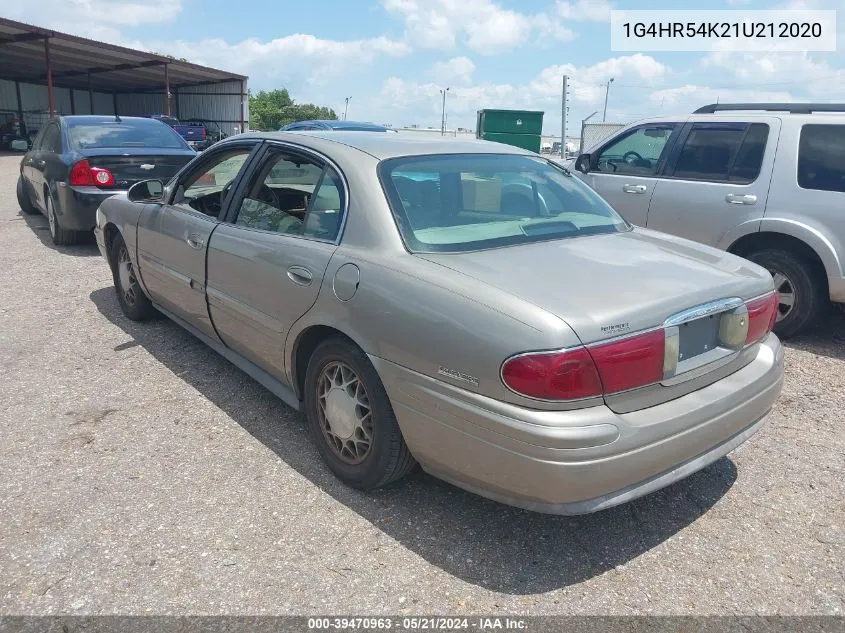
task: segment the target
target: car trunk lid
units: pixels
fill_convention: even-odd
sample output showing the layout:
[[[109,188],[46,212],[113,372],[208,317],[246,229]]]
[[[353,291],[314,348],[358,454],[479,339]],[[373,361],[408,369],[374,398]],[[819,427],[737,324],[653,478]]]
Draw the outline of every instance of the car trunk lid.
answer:
[[[182,150],[155,150],[149,153],[130,154],[123,150],[112,152],[100,149],[80,153],[82,158],[86,159],[91,167],[106,169],[112,173],[115,183],[110,189],[126,189],[139,181],[155,179],[166,182],[194,157],[195,153]]]
[[[720,315],[774,289],[771,276],[763,269],[743,259],[693,242],[643,229],[627,232],[535,243],[502,249],[450,254],[423,254],[419,256],[516,296],[556,315],[569,325],[586,346],[658,328],[678,327],[680,361],[691,361],[679,367],[698,385],[708,384],[708,368],[713,374],[740,353],[720,354],[712,348],[718,341]],[[636,400],[651,405],[670,399],[690,389],[677,386],[684,378],[680,375],[666,383],[661,395]],[[626,410],[634,400],[618,394],[605,399],[614,410]]]

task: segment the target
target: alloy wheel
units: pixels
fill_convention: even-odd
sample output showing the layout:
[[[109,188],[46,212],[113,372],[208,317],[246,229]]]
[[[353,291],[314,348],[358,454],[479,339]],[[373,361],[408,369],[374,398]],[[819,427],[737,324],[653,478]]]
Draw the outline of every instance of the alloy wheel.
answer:
[[[794,308],[796,296],[794,284],[786,275],[779,271],[770,270],[774,281],[774,285],[780,296],[780,303],[778,309],[778,314],[776,318],[776,322],[780,322],[790,314]]]
[[[356,372],[348,365],[340,361],[329,362],[322,370],[316,384],[319,422],[323,435],[332,451],[342,460],[351,465],[360,464],[371,452],[373,440],[373,428],[372,413],[366,389]]]
[[[55,239],[57,234],[57,221],[54,208],[51,197],[48,196],[46,204],[47,212],[47,216],[49,227],[51,237]]]
[[[120,290],[126,302],[129,306],[134,306],[136,301],[136,296],[137,280],[135,276],[133,265],[125,246],[122,246],[119,251],[117,268],[120,285]]]

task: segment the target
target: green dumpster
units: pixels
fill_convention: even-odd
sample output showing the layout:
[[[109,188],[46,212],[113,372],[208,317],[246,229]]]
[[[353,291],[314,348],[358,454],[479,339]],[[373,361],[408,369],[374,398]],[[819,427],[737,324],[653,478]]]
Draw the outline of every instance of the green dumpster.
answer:
[[[541,144],[542,124],[544,112],[540,111],[486,109],[478,110],[476,136],[481,139],[508,144],[540,153]]]

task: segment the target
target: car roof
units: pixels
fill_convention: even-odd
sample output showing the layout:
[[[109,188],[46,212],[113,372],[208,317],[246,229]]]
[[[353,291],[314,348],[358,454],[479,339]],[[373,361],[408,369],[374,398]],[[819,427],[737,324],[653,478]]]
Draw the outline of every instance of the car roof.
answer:
[[[111,123],[123,121],[154,121],[161,124],[157,119],[149,117],[135,117],[123,116],[117,117],[114,115],[66,115],[59,117],[61,120],[71,123],[79,122],[82,123]]]
[[[343,120],[308,120],[306,121],[299,121],[294,124],[297,125],[317,125],[324,126],[331,129],[339,130],[355,128],[363,128],[375,130],[386,130],[387,127],[369,122],[363,122]]]
[[[266,132],[246,133],[230,139],[256,138],[269,140],[288,141],[318,149],[327,149],[330,143],[344,145],[366,153],[378,159],[383,159],[402,156],[440,154],[518,154],[538,156],[533,152],[509,145],[481,140],[460,140],[452,138],[425,138],[405,136],[401,132],[396,134],[373,134],[369,132],[353,131],[317,131]]]

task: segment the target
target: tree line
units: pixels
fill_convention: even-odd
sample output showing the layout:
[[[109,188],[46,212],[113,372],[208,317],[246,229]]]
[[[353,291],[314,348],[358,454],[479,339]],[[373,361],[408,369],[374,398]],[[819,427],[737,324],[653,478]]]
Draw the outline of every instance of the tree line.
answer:
[[[290,123],[305,120],[336,120],[338,117],[333,109],[308,103],[297,103],[291,98],[287,89],[278,89],[269,91],[260,91],[255,94],[249,92],[249,121],[250,129],[264,131],[275,131]]]

